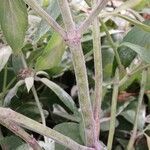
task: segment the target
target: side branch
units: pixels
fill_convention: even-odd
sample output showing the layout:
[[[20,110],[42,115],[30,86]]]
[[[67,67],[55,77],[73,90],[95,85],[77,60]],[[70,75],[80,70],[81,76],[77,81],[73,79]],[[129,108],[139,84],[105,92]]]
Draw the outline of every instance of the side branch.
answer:
[[[63,28],[50,16],[47,12],[42,9],[36,0],[24,0],[26,4],[30,6],[36,13],[37,11],[37,14],[43,18],[50,26],[64,38],[65,38],[66,33],[65,32]]]
[[[10,130],[15,134],[25,141],[27,143],[34,149],[32,150],[42,150],[42,149],[35,139],[32,137],[20,127],[15,123],[14,122],[9,120],[9,119],[1,117],[0,118],[0,123],[4,126],[8,128]]]
[[[80,105],[83,122],[84,132],[85,138],[85,142],[86,146],[91,147],[96,147],[95,130],[95,125],[94,127],[95,121],[93,115],[91,103],[90,99],[88,83],[86,66],[81,44],[81,37],[80,33],[76,28],[75,23],[74,23],[72,18],[71,13],[68,2],[67,0],[58,0],[58,1],[61,11],[64,23],[66,28],[67,36],[66,42],[68,45],[70,49],[72,55],[72,59],[75,73],[78,90],[79,103]]]
[[[51,138],[56,141],[56,142],[61,144],[73,150],[95,150],[92,148],[88,148],[79,144],[68,137],[60,133],[41,124],[27,117],[12,110],[7,108],[4,108],[0,107],[0,124],[1,124],[14,131],[15,131],[21,128],[18,127],[22,127],[30,130],[40,134]]]
[[[101,10],[105,7],[109,0],[99,0],[98,4],[94,7],[96,8],[93,8],[92,12],[91,10],[91,13],[85,21],[80,25],[79,30],[81,34],[85,32],[83,31],[86,31],[95,18],[97,17]]]

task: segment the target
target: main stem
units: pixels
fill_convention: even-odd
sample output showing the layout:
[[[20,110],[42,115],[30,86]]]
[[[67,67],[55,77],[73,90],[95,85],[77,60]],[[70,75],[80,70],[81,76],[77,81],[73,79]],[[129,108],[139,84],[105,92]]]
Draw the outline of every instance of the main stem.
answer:
[[[27,117],[12,110],[7,108],[4,108],[0,107],[0,124],[4,125],[5,126],[20,136],[25,135],[24,137],[26,137],[26,136],[23,132],[22,128],[19,127],[22,127],[28,129],[35,132],[53,139],[54,140],[58,143],[62,144],[63,145],[72,150],[94,150],[93,148],[89,148],[81,145],[74,141],[70,138],[58,132],[43,125],[42,124],[35,121]],[[35,144],[35,140],[32,140],[33,138],[32,139],[28,141],[28,143]],[[37,150],[39,149],[34,149]]]
[[[77,83],[79,100],[84,127],[85,139],[85,144],[90,147],[95,147],[95,129],[94,125],[95,123],[93,115],[91,103],[90,99],[88,83],[86,66],[81,44],[81,37],[80,33],[76,28],[73,20],[71,14],[69,6],[67,0],[58,0],[64,22],[67,34],[67,36],[65,40],[69,47],[72,55],[72,57],[75,73]]]
[[[100,126],[100,114],[102,98],[102,91],[103,77],[102,60],[101,45],[100,30],[99,21],[98,17],[96,18],[95,19],[93,23],[93,44],[94,60],[95,76],[95,96],[93,104],[93,111],[95,122],[95,126],[97,134],[97,140],[99,140]],[[93,6],[95,6],[97,4],[98,0],[94,0],[94,2]]]

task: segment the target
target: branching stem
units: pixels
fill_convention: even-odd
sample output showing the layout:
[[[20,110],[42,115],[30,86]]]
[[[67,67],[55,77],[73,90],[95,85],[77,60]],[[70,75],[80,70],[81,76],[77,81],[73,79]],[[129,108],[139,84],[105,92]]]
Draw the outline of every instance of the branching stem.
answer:
[[[95,4],[95,6],[86,20],[80,25],[79,30],[81,34],[85,32],[83,31],[86,31],[91,24],[92,24],[93,20],[97,17],[101,10],[105,7],[109,0],[99,0],[97,4],[96,6]]]
[[[74,67],[76,79],[77,83],[79,100],[81,111],[83,122],[85,137],[85,142],[86,146],[93,147],[95,147],[96,138],[95,135],[95,123],[93,115],[91,103],[90,99],[88,83],[86,66],[85,65],[85,61],[82,49],[81,42],[81,37],[80,33],[77,28],[76,30],[75,24],[72,18],[68,2],[67,0],[58,0],[59,5],[62,15],[66,30],[67,34],[67,39],[65,39],[70,49],[72,55],[72,59]]]
[[[66,34],[61,26],[50,16],[47,12],[42,9],[36,0],[24,0],[26,3],[27,4],[40,16],[45,20],[46,20],[47,23],[57,32],[64,38],[65,38]]]
[[[22,127],[30,130],[35,132],[53,139],[54,140],[58,143],[59,143],[71,149],[72,150],[94,150],[93,148],[89,148],[81,145],[74,141],[70,138],[60,133],[41,124],[27,117],[12,110],[7,108],[4,108],[0,107],[0,124],[2,124],[11,130],[11,128],[15,131],[20,128],[17,127]]]

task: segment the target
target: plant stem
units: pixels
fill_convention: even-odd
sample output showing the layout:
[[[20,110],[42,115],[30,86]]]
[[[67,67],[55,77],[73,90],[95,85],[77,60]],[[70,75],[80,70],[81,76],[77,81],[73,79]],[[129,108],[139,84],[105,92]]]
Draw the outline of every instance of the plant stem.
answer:
[[[7,67],[7,63],[4,70],[4,73],[3,83],[3,87],[2,91],[4,92],[6,88],[7,82],[7,70],[8,72]]]
[[[67,0],[58,0],[59,6],[61,10],[62,15],[67,33],[66,43],[67,43],[70,49],[72,56],[73,63],[74,67],[77,84],[78,90],[79,102],[80,104],[82,117],[84,126],[85,138],[85,144],[90,147],[94,147],[95,145],[95,129],[94,125],[95,123],[93,115],[91,103],[90,99],[88,83],[86,66],[85,65],[85,61],[82,49],[81,42],[81,37],[80,33],[76,28],[72,18],[68,2]]]
[[[40,134],[51,138],[56,141],[56,142],[61,144],[71,149],[72,150],[95,150],[92,148],[88,148],[79,144],[71,139],[72,138],[67,137],[60,133],[41,124],[27,117],[12,110],[7,108],[4,108],[0,107],[0,123],[4,125],[5,126],[10,129],[11,127],[11,123],[14,123],[14,126],[12,127],[16,127],[16,125],[20,126],[33,131]],[[15,128],[13,129],[19,129],[17,128],[19,127]],[[8,124],[5,124],[6,123]]]
[[[95,128],[97,129],[95,129],[97,133],[97,140],[99,140],[100,126],[100,113],[101,109],[102,95],[102,91],[103,77],[102,60],[101,45],[100,30],[99,21],[98,17],[96,18],[95,19],[93,23],[93,44],[94,60],[95,77],[95,96],[93,104],[93,111],[95,122]],[[94,7],[97,3],[97,0],[94,0],[94,5],[93,3]]]
[[[33,94],[37,105],[41,116],[42,123],[45,127],[46,125],[46,123],[44,113],[41,105],[35,88],[33,85],[32,90]],[[44,139],[47,144],[48,142],[48,138],[44,136]]]
[[[114,136],[115,128],[116,114],[117,100],[118,95],[119,83],[119,72],[117,68],[116,70],[114,82],[113,91],[112,99],[111,108],[111,113],[110,124],[109,133],[107,145],[107,149],[110,150],[112,149],[112,145]]]
[[[66,34],[61,26],[50,16],[47,12],[43,10],[36,0],[24,0],[26,4],[28,4],[34,11],[38,13],[38,15],[42,17],[51,27],[63,37],[67,36],[66,35]]]
[[[141,87],[138,100],[138,104],[136,113],[135,118],[134,124],[133,131],[128,144],[127,149],[128,150],[133,150],[134,143],[136,138],[137,130],[138,121],[139,117],[140,110],[143,99],[145,88],[147,77],[147,71],[145,68],[142,73]]]
[[[141,22],[131,18],[132,17],[129,17],[125,15],[117,14],[113,14],[116,16],[126,20],[131,23],[139,27],[145,31],[148,32],[150,32],[150,26],[143,23],[141,23]]]
[[[44,113],[41,105],[39,99],[35,88],[33,84],[33,86],[32,89],[31,89],[35,99],[37,106],[39,110],[42,122],[43,125],[46,126],[46,123]],[[21,57],[23,65],[24,65],[24,68],[28,68],[26,61],[24,57],[23,52],[21,56]],[[45,143],[48,143],[48,139],[49,138],[45,137],[44,138]]]
[[[103,27],[108,39],[109,43],[111,46],[115,54],[116,60],[118,64],[118,66],[121,72],[122,70],[123,72],[124,68],[121,62],[120,57],[117,50],[117,47],[112,39],[110,34],[109,33],[108,29],[104,22],[103,23],[102,19],[99,19],[101,23],[102,27]]]
[[[27,143],[34,149],[32,150],[42,150],[42,149],[34,138],[32,137],[20,127],[15,123],[14,122],[9,120],[9,119],[1,117],[0,118],[0,123],[4,126],[10,130],[15,134],[25,141]]]
[[[91,23],[92,25],[93,20],[97,17],[101,10],[105,7],[109,0],[99,0],[97,4],[96,6],[95,4],[95,6],[90,14],[86,20],[80,25],[79,30],[81,34],[85,32],[83,31],[86,31],[90,25]]]

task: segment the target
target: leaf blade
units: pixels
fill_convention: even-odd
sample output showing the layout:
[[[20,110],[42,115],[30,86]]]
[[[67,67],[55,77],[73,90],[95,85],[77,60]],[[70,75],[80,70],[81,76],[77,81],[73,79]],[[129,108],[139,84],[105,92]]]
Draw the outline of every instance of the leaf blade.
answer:
[[[3,69],[7,62],[9,58],[12,53],[12,49],[8,46],[6,46],[0,49],[0,71]]]
[[[56,66],[60,63],[63,53],[64,55],[65,48],[65,44],[62,38],[58,33],[54,32],[50,40],[47,45],[42,54],[37,60],[36,64],[35,65],[36,70],[43,70],[50,69]]]
[[[119,46],[124,46],[128,47],[137,53],[138,53],[141,58],[148,63],[150,63],[150,51],[147,49],[138,45],[130,43],[131,42],[124,42]]]
[[[25,34],[27,27],[28,22],[27,13],[27,9],[25,3],[21,0],[0,0],[0,22],[3,33],[6,39],[6,40],[13,50],[14,52],[18,53],[21,49],[23,46],[25,35]]]
[[[39,79],[39,80],[53,91],[60,99],[72,112],[77,113],[78,111],[78,109],[77,109],[73,100],[69,94],[67,93],[60,87],[58,85],[51,81],[46,78],[43,78]]]

